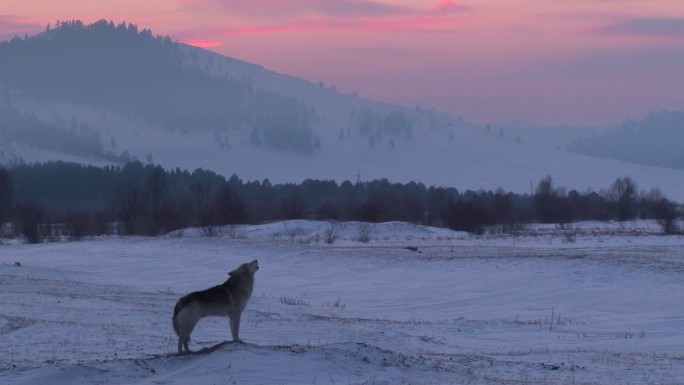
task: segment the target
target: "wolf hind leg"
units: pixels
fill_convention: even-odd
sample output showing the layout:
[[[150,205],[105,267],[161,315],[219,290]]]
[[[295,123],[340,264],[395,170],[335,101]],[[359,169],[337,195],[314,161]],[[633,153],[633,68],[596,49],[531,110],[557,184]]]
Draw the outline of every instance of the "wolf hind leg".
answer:
[[[188,336],[187,336],[184,341],[183,344],[184,349],[186,354],[192,353],[191,352],[189,348],[190,337]]]
[[[178,337],[178,355],[182,355],[183,353],[183,344],[184,340],[183,337]]]
[[[178,337],[178,354],[181,355],[191,353],[190,349],[189,348],[190,336],[188,335],[183,335]]]
[[[189,345],[190,339],[191,334],[195,327],[201,317],[198,313],[194,312],[193,309],[189,309],[181,311],[178,316],[178,323],[177,321],[178,329],[177,333],[178,335],[178,351],[179,355],[183,353],[183,348],[185,351],[185,353],[190,353]]]

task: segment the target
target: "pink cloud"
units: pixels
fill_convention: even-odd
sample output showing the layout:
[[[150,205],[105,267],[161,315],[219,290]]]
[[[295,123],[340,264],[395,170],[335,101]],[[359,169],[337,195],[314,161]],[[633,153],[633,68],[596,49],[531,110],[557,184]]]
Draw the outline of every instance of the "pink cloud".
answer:
[[[440,0],[427,7],[421,7],[395,4],[384,1],[368,0],[263,0],[255,1],[233,0],[174,0],[180,5],[188,10],[209,9],[219,9],[226,10],[256,19],[262,19],[279,20],[306,15],[315,15],[336,18],[378,18],[400,16],[421,16],[427,14],[433,15],[440,14],[445,15],[470,9],[452,0]]]
[[[263,0],[255,1],[233,0],[176,0],[177,4],[189,9],[209,8],[222,9],[259,19],[275,19],[313,13],[335,17],[379,17],[409,12],[410,8],[385,3],[381,1],[365,0]]]
[[[455,14],[470,9],[453,0],[440,0],[428,6],[397,5],[383,0],[262,0],[258,1],[228,0],[176,0],[186,11],[221,12],[228,12],[236,18],[236,22],[225,28],[220,28],[214,31],[223,36],[236,36],[270,34],[281,34],[320,31],[400,33],[423,34],[440,34],[453,33],[461,24]]]
[[[470,9],[452,0],[442,0],[423,8],[396,6],[376,1],[354,0],[285,0],[281,1],[265,0],[257,2],[237,2],[229,1],[221,4],[246,13],[277,14],[278,8],[287,8],[291,15],[280,17],[273,16],[268,18],[258,17],[242,19],[243,25],[238,27],[229,27],[216,32],[225,35],[247,35],[293,33],[316,31],[373,32],[425,34],[442,34],[456,32],[461,23],[456,14]],[[212,2],[216,0],[178,0],[191,2],[204,1]]]
[[[387,18],[381,19],[361,18],[339,19],[312,19],[295,22],[283,23],[275,25],[257,25],[240,28],[230,28],[213,32],[225,35],[251,35],[262,34],[295,33],[317,31],[344,31],[398,33],[431,34],[456,33],[457,22],[449,19],[426,16],[414,18]]]
[[[393,5],[385,4],[381,2],[360,0],[332,1],[327,0],[319,1],[314,5],[317,10],[329,15],[347,17],[384,17],[394,15],[407,14],[413,12],[410,8]]]
[[[201,48],[211,48],[218,47],[224,45],[224,43],[219,41],[210,41],[204,40],[190,39],[186,39],[188,40],[183,40],[182,43]]]
[[[435,3],[428,7],[428,12],[434,14],[447,14],[461,12],[466,10],[469,8],[459,4],[459,3],[453,0],[441,0]]]
[[[46,25],[36,19],[20,17],[15,15],[0,14],[0,41],[2,41],[10,39],[17,35],[27,34],[32,35],[39,31],[44,29]]]

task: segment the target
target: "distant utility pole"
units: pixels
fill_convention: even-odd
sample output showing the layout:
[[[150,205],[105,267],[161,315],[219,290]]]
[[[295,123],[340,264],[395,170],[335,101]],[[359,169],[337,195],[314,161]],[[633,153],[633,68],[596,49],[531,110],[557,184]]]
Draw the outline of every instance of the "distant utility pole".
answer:
[[[360,172],[357,168],[357,184],[360,183]]]

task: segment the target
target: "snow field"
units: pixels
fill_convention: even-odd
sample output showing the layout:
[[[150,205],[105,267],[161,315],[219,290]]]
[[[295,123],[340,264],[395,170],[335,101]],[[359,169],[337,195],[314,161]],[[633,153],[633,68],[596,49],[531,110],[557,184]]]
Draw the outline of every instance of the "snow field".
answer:
[[[578,235],[570,242],[559,228],[533,227],[530,236],[476,236],[401,223],[369,224],[353,223],[335,224],[335,241],[329,245],[324,240],[332,225],[324,222],[291,221],[264,225],[234,227],[218,238],[202,238],[191,228],[181,235],[162,238],[102,238],[70,243],[0,246],[0,339],[4,347],[0,360],[0,383],[19,384],[213,384],[466,384],[679,384],[684,378],[684,311],[680,304],[684,285],[684,238],[658,236],[653,227],[641,222],[615,231],[613,224],[589,223],[573,225]],[[241,331],[245,345],[223,343],[230,338],[227,318],[202,319],[193,334],[190,348],[201,353],[177,358],[176,341],[170,323],[173,304],[183,294],[223,282],[235,265],[258,257],[260,264],[254,295],[243,317]],[[359,241],[359,233],[368,235],[368,242]]]

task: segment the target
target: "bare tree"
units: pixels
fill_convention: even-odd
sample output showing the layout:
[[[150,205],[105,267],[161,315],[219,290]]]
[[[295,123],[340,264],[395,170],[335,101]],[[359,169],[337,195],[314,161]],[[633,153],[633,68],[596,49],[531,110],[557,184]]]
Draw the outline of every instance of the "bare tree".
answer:
[[[8,216],[9,211],[11,207],[12,198],[13,194],[13,188],[11,176],[8,170],[0,166],[0,226],[2,225]]]
[[[137,233],[138,227],[138,222],[140,218],[141,212],[142,189],[139,182],[132,178],[119,185],[117,193],[117,198],[118,214],[119,218],[123,223],[126,234],[133,234]]]
[[[165,171],[160,166],[156,166],[149,175],[146,182],[145,191],[145,195],[148,206],[150,220],[152,228],[150,229],[152,233],[157,234],[161,231],[161,210],[165,192],[166,192],[166,180]]]
[[[203,236],[208,237],[214,237],[220,235],[221,227],[219,223],[217,214],[212,206],[211,193],[212,189],[210,183],[199,182],[191,186],[191,195],[193,204],[193,208],[197,219],[197,223],[201,230]]]
[[[637,196],[637,185],[631,178],[627,177],[619,178],[613,183],[608,192],[609,198],[615,205],[616,218],[620,221],[624,221],[632,219],[635,217],[635,204]]]
[[[281,215],[283,219],[301,219],[305,217],[306,205],[304,201],[301,198],[299,194],[295,192],[291,195],[280,200]]]
[[[329,221],[329,226],[328,228],[324,230],[324,241],[328,244],[332,244],[336,242],[336,241],[339,237],[337,229],[337,222],[333,220]]]
[[[534,197],[533,198],[533,203],[539,220],[544,223],[550,223],[558,221],[556,217],[557,205],[557,194],[553,187],[553,181],[551,176],[549,175],[541,179],[536,188]]]
[[[45,216],[45,212],[42,206],[34,203],[17,203],[16,214],[20,231],[29,243],[39,243],[43,241],[45,237],[45,235],[41,226],[43,224]]]
[[[228,184],[224,184],[219,190],[213,203],[214,210],[218,222],[222,225],[228,224],[232,225],[242,223],[244,223],[246,217],[244,204],[233,192]]]
[[[84,237],[89,235],[96,234],[98,229],[95,223],[94,216],[92,213],[84,210],[69,210],[66,215],[66,225],[69,235],[75,240],[80,240]]]

